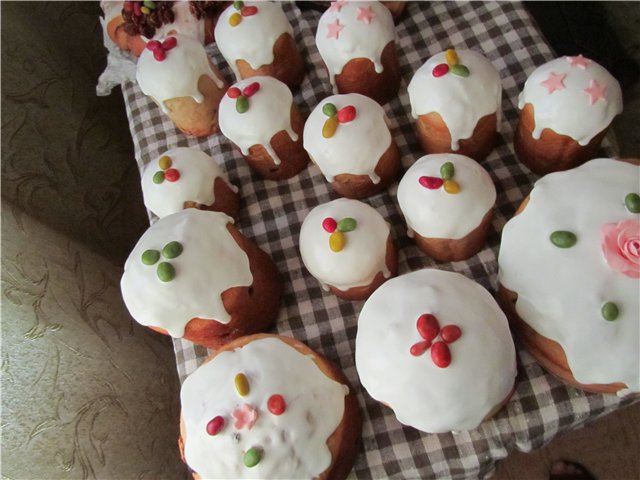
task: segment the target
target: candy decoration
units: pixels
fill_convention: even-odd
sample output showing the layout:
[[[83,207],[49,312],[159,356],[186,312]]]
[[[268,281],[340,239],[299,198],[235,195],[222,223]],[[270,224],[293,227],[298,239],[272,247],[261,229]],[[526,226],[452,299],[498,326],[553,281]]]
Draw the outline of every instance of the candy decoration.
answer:
[[[451,180],[455,173],[455,168],[452,162],[446,162],[441,166],[440,171],[440,173],[443,180]]]
[[[241,114],[246,112],[249,108],[249,104],[247,98],[243,96],[241,96],[237,98],[236,103],[236,108],[237,112]]]
[[[244,88],[242,92],[243,95],[248,98],[254,95],[260,88],[260,84],[257,82],[253,82]]]
[[[354,219],[350,217],[345,217],[338,222],[337,227],[340,232],[349,232],[354,230],[357,226],[357,221]]]
[[[550,240],[556,247],[561,248],[568,248],[572,247],[576,244],[577,240],[577,236],[572,232],[568,231],[563,231],[559,230],[553,232],[550,236]]]
[[[457,64],[458,65],[455,65],[451,66],[450,70],[452,74],[462,77],[467,77],[471,74],[466,66]]]
[[[250,390],[249,383],[247,377],[242,373],[238,373],[235,377],[234,381],[236,389],[239,395],[243,397],[249,394]]]
[[[461,335],[461,329],[456,325],[448,325],[443,327],[440,333],[442,340],[446,343],[451,343],[456,341]]]
[[[244,2],[242,1],[234,1],[233,4],[234,9],[239,10],[244,6]]]
[[[337,109],[335,105],[331,103],[327,103],[322,107],[322,111],[326,116],[331,117],[335,116],[337,113]]]
[[[236,407],[232,412],[232,416],[234,419],[234,428],[238,430],[245,429],[250,430],[254,425],[259,417],[259,413],[257,409],[251,405],[246,403]]]
[[[244,6],[246,7],[242,7],[240,11],[242,16],[245,17],[252,16],[256,14],[258,10],[256,6]]]
[[[245,452],[243,459],[244,464],[247,468],[251,468],[255,466],[260,462],[262,454],[258,448],[253,447]]]
[[[328,217],[323,220],[322,225],[324,230],[329,233],[333,233],[336,229],[337,228],[337,224],[336,220],[330,217]]]
[[[440,168],[440,172],[441,178],[428,176],[421,176],[418,180],[421,185],[427,189],[434,190],[443,186],[445,191],[450,194],[456,194],[460,192],[460,186],[453,178],[455,172],[455,168],[452,162],[445,162]]]
[[[234,12],[229,18],[229,24],[233,27],[235,27],[241,23],[243,17],[249,17],[254,15],[258,13],[258,8],[255,6],[244,6],[244,3],[241,1],[236,1],[232,3],[234,8],[238,12]]]
[[[337,116],[339,123],[346,123],[350,122],[355,119],[356,114],[356,110],[354,106],[350,105],[345,107],[344,107],[338,111]]]
[[[210,420],[207,425],[206,428],[207,433],[211,436],[215,436],[224,428],[225,422],[224,418],[221,416],[217,416]]]
[[[336,231],[330,235],[329,241],[330,249],[334,252],[339,252],[344,249],[346,242],[345,236],[341,231]]]
[[[599,84],[596,80],[592,79],[588,87],[583,90],[586,95],[587,93],[589,105],[593,105],[599,100],[606,101],[606,85]]]
[[[139,2],[133,2],[133,7],[134,15],[137,16],[141,16],[142,14],[141,10],[141,6]]]
[[[440,188],[443,184],[444,183],[442,179],[438,177],[422,176],[419,179],[419,183],[424,187],[428,189],[436,189]]]
[[[180,178],[180,174],[178,170],[173,168],[170,168],[164,172],[165,179],[169,182],[176,182]]]
[[[411,355],[415,356],[419,356],[423,354],[431,345],[431,343],[427,341],[422,341],[413,345],[410,349],[410,351]]]
[[[453,66],[458,64],[459,63],[459,59],[455,49],[447,49],[445,53],[445,58],[448,65]]]
[[[625,196],[624,203],[629,212],[634,213],[640,213],[640,196],[636,193],[630,193]]]
[[[150,13],[150,9],[147,7],[145,6],[141,6],[140,9],[141,13],[148,15]]]
[[[322,134],[324,138],[330,138],[334,135],[338,125],[338,120],[336,116],[334,116],[327,119],[323,125]]]
[[[331,217],[326,217],[322,223],[322,227],[326,232],[331,234],[329,238],[329,245],[331,250],[335,252],[339,252],[344,249],[346,242],[346,237],[344,234],[352,231],[357,228],[357,222],[354,218],[346,217],[338,221],[337,221]]]
[[[163,170],[166,170],[171,167],[172,163],[172,161],[170,157],[166,155],[165,155],[160,158],[158,163],[160,168]]]
[[[434,364],[440,368],[445,368],[449,366],[451,362],[451,353],[448,345],[454,342],[460,338],[462,334],[461,329],[456,325],[447,325],[441,328],[437,319],[434,315],[426,313],[420,316],[417,321],[416,326],[419,334],[424,340],[412,345],[409,350],[410,354],[414,356],[421,356],[426,350],[431,349],[431,357]],[[435,341],[438,336],[440,335],[441,341]]]
[[[449,366],[451,362],[451,354],[449,349],[446,343],[442,342],[437,342],[432,345],[431,350],[431,357],[433,362],[437,367],[441,368],[445,368]]]
[[[242,91],[237,87],[230,87],[227,91],[227,95],[229,98],[236,99],[236,109],[238,113],[245,113],[249,108],[249,104],[248,99],[260,90],[260,84],[257,82],[253,82],[245,87]]]
[[[144,6],[152,10],[156,8],[155,2],[154,2],[150,0],[145,0],[143,3]]]
[[[141,258],[142,263],[149,266],[153,265],[158,261],[160,257],[160,253],[158,250],[150,249],[149,250],[145,250],[142,255]]]
[[[166,51],[170,50],[176,47],[177,45],[177,38],[175,37],[167,37],[162,43],[162,49]]]
[[[435,66],[432,71],[432,75],[437,78],[441,77],[450,72],[455,75],[464,78],[469,77],[470,73],[469,69],[465,66],[459,63],[459,58],[455,49],[446,49],[445,56],[446,63],[442,63]]]
[[[227,94],[230,98],[234,99],[238,98],[241,94],[241,92],[239,88],[235,87],[230,87],[227,92]]]
[[[163,247],[162,254],[166,259],[172,259],[177,257],[183,252],[183,247],[181,243],[177,241],[172,241],[167,244]]]
[[[449,72],[449,67],[447,64],[443,63],[444,64],[438,64],[432,71],[432,75],[437,78],[441,77],[445,75]]]
[[[152,40],[147,43],[146,46],[147,49],[153,52],[154,58],[158,61],[163,61],[166,57],[167,52],[171,50],[177,46],[177,37],[167,37],[162,43],[157,40]]]
[[[617,319],[619,315],[619,310],[617,305],[613,302],[606,302],[601,309],[601,313],[603,318],[608,321],[613,321]]]
[[[458,183],[454,180],[448,180],[444,181],[444,189],[447,193],[452,194],[456,194],[460,192],[460,187]]]
[[[157,271],[157,275],[159,279],[163,282],[169,282],[175,278],[175,270],[172,264],[166,262],[162,262],[158,264]]]
[[[423,314],[418,318],[417,323],[417,330],[421,337],[429,342],[433,341],[437,336],[440,330],[439,323],[437,319],[434,315],[430,314]]]
[[[346,106],[338,110],[334,103],[327,103],[322,107],[322,111],[328,118],[323,125],[322,134],[324,138],[329,138],[333,137],[338,126],[338,124],[349,123],[355,119],[357,112],[355,107],[351,105]]]
[[[162,170],[155,173],[152,179],[155,184],[161,184],[166,180],[170,182],[176,182],[180,178],[180,174],[178,170],[173,168],[170,168],[172,164],[172,159],[167,155],[161,157],[158,161],[159,166]]]
[[[277,415],[281,415],[286,409],[286,403],[282,395],[275,394],[270,396],[267,402],[267,407],[270,413]]]
[[[165,176],[164,172],[160,171],[158,171],[153,175],[152,179],[153,183],[158,184],[160,184],[164,182]]]

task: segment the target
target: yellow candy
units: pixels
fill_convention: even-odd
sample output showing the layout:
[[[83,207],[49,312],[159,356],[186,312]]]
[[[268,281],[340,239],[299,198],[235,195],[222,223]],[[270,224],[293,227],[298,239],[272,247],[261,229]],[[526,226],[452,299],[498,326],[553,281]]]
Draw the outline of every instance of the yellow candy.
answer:
[[[336,115],[327,119],[323,125],[322,134],[324,138],[330,138],[334,135],[338,125],[338,120]]]
[[[249,394],[250,389],[248,380],[246,376],[242,373],[238,373],[235,377],[235,386],[239,395],[244,397]]]
[[[459,61],[458,56],[455,50],[453,49],[448,49],[445,54],[446,58],[446,61],[450,66],[457,65]]]
[[[229,18],[229,24],[233,27],[234,27],[241,23],[242,19],[242,17],[240,13],[233,13]]]
[[[333,252],[339,252],[345,247],[346,239],[343,233],[339,231],[336,231],[330,235],[329,241],[330,247]]]
[[[144,14],[148,14],[150,13],[150,9],[148,7],[144,6],[142,6],[141,8],[140,6],[140,11]]]
[[[166,156],[162,156],[159,160],[159,167],[163,170],[165,170],[171,167],[172,163],[172,161],[170,157],[165,155]]]
[[[458,183],[454,180],[446,180],[444,183],[444,189],[447,193],[451,194],[455,194],[459,193],[460,189],[460,187]]]

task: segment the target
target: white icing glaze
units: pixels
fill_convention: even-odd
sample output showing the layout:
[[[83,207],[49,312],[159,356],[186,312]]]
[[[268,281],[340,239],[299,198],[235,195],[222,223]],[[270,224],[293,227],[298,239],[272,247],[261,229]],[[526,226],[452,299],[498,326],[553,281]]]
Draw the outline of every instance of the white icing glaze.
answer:
[[[205,18],[197,19],[190,10],[189,1],[185,0],[174,1],[173,9],[174,15],[174,22],[163,25],[155,30],[154,38],[159,39],[171,35],[179,34],[187,36],[197,40],[201,44],[205,43]]]
[[[208,206],[212,205],[215,201],[214,190],[213,186],[216,178],[221,177],[230,188],[237,191],[225,178],[222,171],[213,158],[200,150],[183,147],[178,147],[163,153],[146,167],[142,175],[141,182],[145,206],[160,218],[175,213],[184,209],[184,202],[189,201]],[[162,156],[169,156],[172,161],[171,168],[178,170],[180,174],[178,181],[172,182],[166,180],[159,184],[153,183],[153,177],[160,169],[158,162]]]
[[[479,284],[459,274],[432,269],[423,269],[391,279],[382,285],[366,302],[359,316],[355,357],[357,370],[362,384],[372,397],[392,408],[400,422],[426,432],[437,433],[455,430],[469,430],[475,428],[512,390],[516,373],[515,349],[506,318],[491,295]],[[416,328],[417,319],[426,312],[435,315],[441,328],[452,323],[461,329],[462,336],[449,345],[452,363],[446,368],[437,367],[432,361],[430,349],[420,356],[413,356],[410,352],[411,346],[423,340]]]
[[[293,142],[298,141],[298,135],[294,132],[291,122],[291,109],[293,101],[292,93],[284,83],[272,77],[256,76],[238,82],[232,87],[237,87],[242,91],[246,86],[258,81],[260,89],[248,99],[249,107],[247,111],[241,114],[236,111],[236,100],[225,94],[221,101],[219,109],[219,122],[221,133],[240,148],[243,155],[249,155],[249,149],[255,145],[261,145],[271,157],[276,165],[281,164],[281,160],[271,145],[271,140],[278,132],[285,130]]]
[[[380,73],[384,70],[381,61],[382,52],[387,45],[395,40],[395,30],[392,16],[388,9],[378,2],[337,2],[320,17],[316,34],[316,44],[319,52],[328,70],[330,80],[334,93],[338,93],[335,84],[335,76],[340,74],[347,63],[351,60],[357,58],[369,59],[373,63],[376,72]],[[371,8],[375,15],[369,24],[357,18],[363,8]],[[335,24],[336,20],[344,27],[339,31],[337,40],[333,35],[328,39],[329,24]]]
[[[330,284],[344,291],[353,287],[369,285],[380,271],[387,279],[391,274],[386,265],[387,240],[390,233],[389,225],[375,209],[360,201],[341,198],[316,207],[304,219],[300,232],[300,250],[303,262],[311,274],[323,284]],[[329,234],[321,225],[326,217],[331,217],[338,221],[349,216],[357,221],[356,230],[344,233],[347,245],[339,252],[333,252],[329,246]]]
[[[585,68],[571,65],[567,57],[561,57],[539,67],[529,76],[519,97],[518,108],[523,109],[526,104],[531,104],[534,109],[535,128],[532,133],[533,139],[539,139],[543,130],[548,128],[561,135],[568,135],[583,146],[588,144],[594,137],[608,127],[614,117],[622,111],[622,95],[620,85],[608,71],[593,61]],[[605,99],[597,100],[592,106],[589,102],[589,96],[583,91],[589,87],[592,80],[606,87]],[[563,80],[564,88],[548,93],[548,89],[542,84],[552,73],[558,75],[566,75]]]
[[[386,118],[383,108],[373,100],[363,95],[353,93],[349,94],[330,96],[319,103],[311,113],[305,125],[303,136],[303,144],[313,162],[317,164],[328,182],[332,182],[335,176],[341,174],[368,175],[373,183],[379,183],[380,179],[374,170],[382,156],[390,146],[392,138],[386,122]],[[356,118],[349,123],[339,124],[334,135],[330,138],[324,138],[322,134],[323,125],[328,118],[322,111],[323,106],[328,103],[333,103],[338,110],[352,104],[356,109]]]
[[[230,317],[222,302],[221,295],[227,289],[240,286],[250,286],[253,282],[246,253],[240,248],[227,229],[227,225],[234,221],[224,213],[187,209],[163,218],[154,224],[143,234],[126,261],[120,287],[126,305],[133,318],[143,325],[165,328],[173,337],[181,337],[188,322],[193,318],[210,319],[224,324],[229,323]],[[171,261],[163,257],[158,262],[168,261],[175,268],[176,276],[171,282],[161,282],[156,273],[157,264],[149,266],[142,263],[141,256],[148,249],[160,250],[171,241],[179,241],[183,246],[183,253]]]
[[[400,208],[410,229],[427,238],[434,238],[461,239],[479,226],[483,218],[494,205],[496,198],[496,190],[490,176],[482,166],[468,157],[456,154],[434,154],[424,156],[415,162],[406,172],[398,186],[397,197]],[[440,177],[440,167],[447,162],[453,163],[455,170],[453,178],[460,186],[460,191],[456,194],[447,193],[443,187],[436,189],[427,189],[419,183],[419,178],[423,176]]]
[[[329,467],[332,459],[326,441],[341,422],[344,414],[344,399],[349,391],[348,387],[331,379],[321,372],[310,357],[302,354],[278,338],[262,338],[251,342],[240,348],[219,353],[214,359],[200,367],[185,380],[181,391],[182,413],[186,431],[185,454],[187,464],[203,478],[314,478]],[[259,410],[258,419],[250,430],[234,428],[231,411],[242,404],[249,404]],[[267,399],[274,394],[282,394],[286,403],[286,411],[277,417],[267,410]],[[260,462],[252,468],[244,467],[243,454],[251,447],[264,449]],[[219,415],[225,417],[226,422],[223,430],[214,437],[206,433],[207,422]],[[247,396],[239,397],[233,380],[238,373],[245,373],[251,390]],[[239,434],[238,440],[234,442],[234,434]]]
[[[540,334],[559,343],[565,351],[570,369],[578,382],[588,384],[626,383],[629,388],[625,393],[640,391],[640,315],[639,280],[612,270],[605,260],[601,246],[601,229],[603,225],[640,217],[625,209],[624,198],[629,193],[639,191],[640,169],[636,166],[611,159],[595,159],[573,170],[546,175],[535,184],[525,209],[504,225],[499,256],[499,280],[502,285],[518,294],[516,309],[519,316]],[[577,243],[571,248],[557,248],[549,240],[550,233],[557,230],[568,230],[577,234]],[[601,314],[601,305],[611,300],[618,305],[619,315],[616,321],[605,321]]]
[[[215,28],[215,39],[221,53],[236,76],[236,80],[242,80],[235,62],[240,59],[244,60],[255,70],[265,65],[270,65],[274,60],[274,46],[279,37],[285,33],[289,33],[293,39],[293,29],[279,3],[267,2],[244,2],[244,6],[255,6],[259,9],[255,15],[243,17],[241,22],[234,27],[230,25],[229,18],[237,11],[232,4],[220,15]]]
[[[136,77],[138,83],[142,91],[153,99],[164,112],[168,113],[165,103],[166,100],[182,97],[190,97],[198,103],[203,103],[204,97],[198,89],[199,78],[204,75],[212,79],[219,88],[223,88],[224,83],[211,68],[209,58],[202,44],[196,40],[183,35],[171,35],[177,38],[177,46],[169,51],[163,61],[157,61],[150,50],[145,48],[138,59]]]
[[[471,74],[467,77],[457,76],[450,71],[441,77],[433,77],[432,70],[439,64],[446,63],[445,52],[437,53],[416,71],[408,87],[413,118],[434,112],[440,114],[451,135],[451,149],[455,151],[459,150],[459,140],[471,138],[478,121],[483,117],[494,113],[498,114],[496,127],[500,127],[501,117],[501,94],[502,88],[499,73],[485,57],[473,51],[465,50],[456,50],[460,64],[466,66]]]

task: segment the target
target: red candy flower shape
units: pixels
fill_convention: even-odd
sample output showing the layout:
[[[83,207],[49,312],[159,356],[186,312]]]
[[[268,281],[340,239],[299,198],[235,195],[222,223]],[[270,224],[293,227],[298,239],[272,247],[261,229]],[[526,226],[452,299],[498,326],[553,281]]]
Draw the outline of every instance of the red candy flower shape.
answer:
[[[632,278],[640,278],[640,221],[636,219],[629,219],[616,223],[610,223],[603,226],[601,232],[602,248],[605,259],[610,268]]]
[[[445,368],[449,366],[451,362],[451,354],[448,345],[456,341],[462,334],[461,329],[456,325],[451,324],[440,328],[437,318],[431,314],[422,314],[417,321],[417,331],[424,340],[413,345],[410,349],[411,356],[420,356],[431,347],[431,357],[434,364],[440,368]],[[438,336],[440,337],[441,341],[435,341]]]
[[[166,57],[167,52],[171,50],[177,46],[177,39],[174,37],[168,37],[162,42],[156,40],[152,40],[147,43],[146,46],[147,49],[153,52],[154,58],[158,61],[164,61]]]
[[[254,407],[248,404],[244,404],[241,406],[237,407],[233,410],[232,415],[235,421],[234,423],[234,427],[239,430],[244,428],[251,429],[257,420],[258,418],[258,410]]]

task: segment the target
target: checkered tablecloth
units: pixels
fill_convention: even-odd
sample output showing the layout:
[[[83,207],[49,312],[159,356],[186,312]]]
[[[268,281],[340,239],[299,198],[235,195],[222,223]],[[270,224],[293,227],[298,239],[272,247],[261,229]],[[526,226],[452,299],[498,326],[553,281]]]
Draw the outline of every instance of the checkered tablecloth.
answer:
[[[344,301],[322,290],[319,283],[303,268],[298,247],[300,224],[312,208],[337,197],[314,164],[290,180],[277,182],[262,179],[252,172],[230,142],[219,134],[203,140],[184,137],[134,83],[124,83],[123,90],[138,163],[141,168],[164,150],[178,146],[198,147],[211,154],[226,171],[231,182],[240,188],[243,204],[236,225],[243,234],[252,239],[273,258],[284,278],[285,290],[282,309],[274,331],[300,339],[341,366],[357,392],[364,420],[361,448],[351,478],[484,478],[493,472],[496,462],[515,449],[526,451],[541,447],[562,431],[580,427],[633,400],[581,392],[551,377],[518,345],[519,369],[516,390],[509,404],[492,419],[471,432],[426,434],[400,424],[390,410],[370,398],[361,387],[353,360],[358,315],[363,303]],[[529,192],[536,177],[516,160],[511,142],[517,118],[517,96],[526,78],[536,67],[554,56],[522,4],[506,3],[411,2],[397,27],[397,43],[402,79],[399,96],[385,106],[406,169],[423,154],[416,139],[407,90],[412,74],[432,55],[450,47],[473,49],[483,53],[501,73],[503,88],[501,138],[498,145],[484,163],[498,189],[497,208],[487,247],[468,261],[437,264],[420,252],[409,238],[398,208],[394,186],[389,192],[365,199],[392,224],[392,234],[399,248],[399,274],[430,267],[460,272],[495,292],[498,249],[502,227]],[[320,13],[300,9],[294,4],[284,5],[306,62],[307,76],[293,97],[306,116],[320,100],[332,93],[329,80],[313,39]],[[196,369],[208,353],[206,349],[181,340],[174,340],[177,365],[181,379]],[[208,51],[229,82],[234,77],[215,46],[208,47]]]

